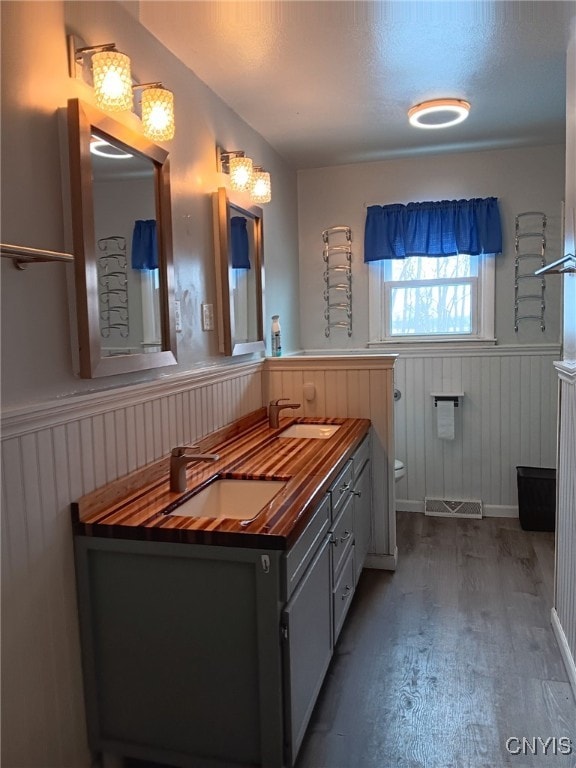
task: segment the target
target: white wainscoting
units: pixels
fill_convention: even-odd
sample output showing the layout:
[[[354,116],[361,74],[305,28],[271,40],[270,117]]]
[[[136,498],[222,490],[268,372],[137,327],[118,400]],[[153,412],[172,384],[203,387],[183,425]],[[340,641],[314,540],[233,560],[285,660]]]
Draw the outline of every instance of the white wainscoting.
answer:
[[[552,621],[575,697],[576,699],[576,364],[556,363],[561,382],[561,404],[558,459],[558,477],[556,542],[555,597]]]
[[[393,381],[394,355],[350,354],[343,355],[302,355],[266,359],[265,395],[267,400],[285,397],[302,404],[301,410],[284,412],[289,415],[368,418],[372,420],[372,477],[373,527],[370,553],[365,564],[369,567],[395,569],[397,556],[394,502],[394,434]],[[307,401],[304,395],[304,384],[311,384],[314,388],[314,398]]]
[[[424,351],[400,352],[394,372],[395,387],[401,392],[401,399],[395,403],[395,455],[406,464],[406,476],[396,484],[397,509],[424,511],[424,497],[451,499],[480,499],[483,503],[484,514],[498,516],[518,516],[516,466],[556,467],[557,404],[558,382],[553,362],[559,355],[559,347],[499,347],[461,352]],[[455,412],[455,438],[451,440],[438,439],[434,404],[430,392],[465,392],[464,397]]]
[[[172,446],[193,441],[262,406],[262,361],[248,364],[220,366],[156,382],[12,410],[2,414],[2,717],[2,765],[11,768],[87,768],[90,764],[85,731],[71,527],[70,503],[84,494],[167,454]]]

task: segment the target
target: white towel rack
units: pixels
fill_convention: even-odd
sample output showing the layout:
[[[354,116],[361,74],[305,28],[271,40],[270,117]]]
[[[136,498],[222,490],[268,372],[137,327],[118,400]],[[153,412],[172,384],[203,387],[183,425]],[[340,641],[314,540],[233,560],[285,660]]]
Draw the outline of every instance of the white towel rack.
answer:
[[[324,299],[325,303],[324,316],[326,321],[325,336],[329,338],[332,328],[339,328],[347,330],[349,338],[352,334],[352,272],[351,268],[352,254],[352,232],[349,226],[335,226],[322,231],[322,237],[324,245],[323,251],[324,269]]]

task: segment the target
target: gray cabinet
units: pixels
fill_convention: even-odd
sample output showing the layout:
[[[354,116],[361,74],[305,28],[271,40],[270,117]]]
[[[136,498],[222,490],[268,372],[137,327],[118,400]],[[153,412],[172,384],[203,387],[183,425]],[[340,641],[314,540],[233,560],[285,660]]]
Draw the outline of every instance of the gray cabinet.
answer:
[[[352,493],[354,500],[354,523],[355,555],[356,564],[355,581],[357,583],[370,546],[372,533],[371,464],[369,452],[369,435],[356,453],[354,464],[354,477]]]
[[[306,728],[332,656],[331,571],[329,540],[325,538],[308,569],[282,614],[282,631],[285,646],[284,650],[285,686],[286,699],[285,704],[286,739],[288,750],[288,763],[292,765],[304,737]]]
[[[280,768],[294,763],[347,613],[370,538],[369,442],[365,441],[336,478],[296,542],[286,551],[77,536],[75,540],[81,636],[90,747],[95,751],[152,760],[176,766],[258,766]]]

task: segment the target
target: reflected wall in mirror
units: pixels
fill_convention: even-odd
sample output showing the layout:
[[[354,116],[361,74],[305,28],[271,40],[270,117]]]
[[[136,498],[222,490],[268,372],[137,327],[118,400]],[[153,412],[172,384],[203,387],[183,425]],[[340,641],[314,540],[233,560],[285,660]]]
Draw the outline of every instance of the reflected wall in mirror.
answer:
[[[76,300],[80,377],[92,378],[176,364],[176,342],[172,319],[173,295],[173,275],[171,237],[171,216],[168,153],[139,134],[96,109],[75,99],[68,102],[68,129]]]
[[[263,255],[262,212],[258,207],[243,208],[229,200],[226,188],[219,188],[213,196],[214,230],[218,308],[218,323],[220,351],[227,355],[237,355],[264,351],[263,320]]]

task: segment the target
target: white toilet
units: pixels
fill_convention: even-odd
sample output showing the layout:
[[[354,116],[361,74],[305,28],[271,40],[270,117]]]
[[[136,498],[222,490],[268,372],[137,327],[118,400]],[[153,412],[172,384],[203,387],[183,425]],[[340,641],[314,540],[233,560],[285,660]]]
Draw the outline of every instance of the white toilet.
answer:
[[[395,483],[405,476],[405,467],[402,461],[398,459],[395,459],[394,471],[395,477]]]

